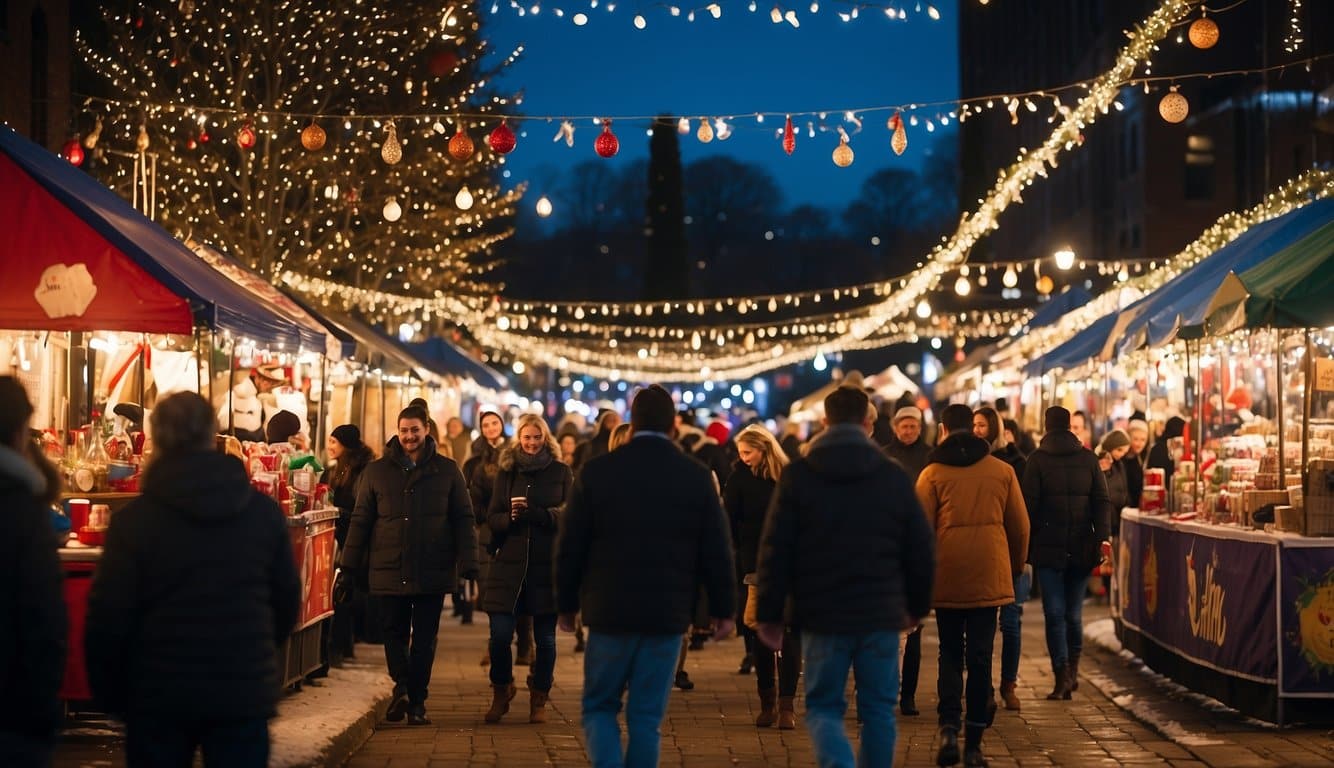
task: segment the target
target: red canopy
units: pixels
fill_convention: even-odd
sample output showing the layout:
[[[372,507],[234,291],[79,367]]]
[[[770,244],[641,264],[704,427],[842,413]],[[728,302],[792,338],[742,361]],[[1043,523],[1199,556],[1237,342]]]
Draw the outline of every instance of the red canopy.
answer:
[[[23,330],[84,331],[97,330],[189,334],[194,326],[189,302],[170,291],[48,191],[7,155],[0,154],[0,239],[0,264],[4,264],[0,286],[0,328]]]

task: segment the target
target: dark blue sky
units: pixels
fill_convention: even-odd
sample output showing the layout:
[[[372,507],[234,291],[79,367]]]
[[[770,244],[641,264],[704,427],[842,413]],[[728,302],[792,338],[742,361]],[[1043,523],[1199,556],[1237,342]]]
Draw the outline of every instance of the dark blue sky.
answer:
[[[527,115],[654,115],[723,116],[761,111],[778,113],[829,110],[828,123],[843,125],[841,111],[910,102],[948,101],[958,97],[957,0],[933,0],[942,18],[934,22],[910,0],[898,3],[908,14],[907,21],[890,21],[882,11],[863,9],[859,18],[847,24],[837,17],[852,6],[825,0],[813,16],[807,0],[799,6],[800,28],[770,22],[771,4],[760,2],[756,13],[747,12],[747,3],[725,0],[720,20],[699,12],[694,23],[685,20],[686,1],[681,18],[671,18],[662,5],[634,1],[617,3],[614,13],[587,4],[543,1],[541,14],[521,17],[502,0],[495,15],[486,1],[481,4],[486,34],[499,54],[523,44],[525,52],[499,83],[502,90],[525,92],[520,110]],[[731,139],[704,144],[694,137],[698,119],[681,142],[683,163],[715,153],[763,165],[779,183],[788,207],[807,202],[839,210],[855,197],[865,177],[885,166],[918,167],[934,136],[921,125],[909,129],[909,149],[901,159],[892,155],[886,112],[867,112],[861,134],[850,137],[857,158],[850,168],[837,168],[830,159],[839,137],[833,130],[809,139],[801,117],[796,152],[788,158],[774,134],[783,124],[782,116],[769,117],[759,126],[752,117],[735,121]],[[526,203],[533,203],[555,179],[552,174],[595,156],[591,145],[599,130],[587,119],[576,121],[575,147],[551,141],[560,124],[524,120],[518,147],[508,162],[513,177],[532,181]],[[619,155],[606,162],[621,164],[647,155],[646,120],[613,125],[622,146]],[[589,22],[581,28],[570,21],[576,11],[587,13]],[[631,24],[637,11],[646,17],[647,29],[640,31]],[[563,20],[550,12],[559,4],[567,12]]]

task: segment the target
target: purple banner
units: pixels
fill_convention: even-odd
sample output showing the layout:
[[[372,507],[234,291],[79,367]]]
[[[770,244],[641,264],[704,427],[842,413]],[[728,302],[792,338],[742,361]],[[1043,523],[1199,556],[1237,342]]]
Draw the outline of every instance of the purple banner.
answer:
[[[1329,546],[1321,547],[1284,546],[1282,556],[1280,603],[1283,617],[1282,670],[1282,694],[1321,694],[1334,697],[1334,540]]]
[[[1120,609],[1124,623],[1158,644],[1204,666],[1260,683],[1277,683],[1276,540],[1249,537],[1211,536],[1203,526],[1180,526],[1140,520],[1126,514],[1122,519],[1118,574]]]

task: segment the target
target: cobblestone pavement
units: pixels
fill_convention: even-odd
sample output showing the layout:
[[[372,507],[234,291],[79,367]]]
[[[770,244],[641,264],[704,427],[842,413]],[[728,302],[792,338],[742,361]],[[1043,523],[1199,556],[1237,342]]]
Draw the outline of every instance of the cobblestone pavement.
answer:
[[[1328,730],[1302,728],[1279,730],[1226,713],[1220,714],[1172,694],[1118,655],[1086,646],[1083,681],[1071,702],[1048,702],[1044,698],[1053,681],[1046,659],[1040,603],[1036,600],[1027,605],[1019,689],[1022,712],[1000,711],[983,744],[992,766],[1107,766],[1130,765],[1210,766],[1326,766],[1334,764],[1334,743]],[[521,690],[509,715],[498,725],[486,725],[481,718],[489,702],[488,680],[479,662],[485,645],[485,618],[477,626],[461,627],[443,621],[428,708],[434,725],[415,728],[385,723],[349,763],[354,768],[405,766],[587,766],[579,720],[581,657],[572,653],[573,638],[561,633],[549,723],[540,726],[528,725],[526,693]],[[732,639],[691,654],[687,668],[697,687],[692,692],[673,691],[663,732],[662,765],[670,767],[755,766],[811,766],[815,764],[803,722],[794,732],[753,727],[757,701],[753,677],[736,674],[742,651],[741,641]],[[896,766],[934,766],[937,647],[934,620],[928,620],[924,641],[918,717],[900,717]],[[1138,708],[1139,715],[1156,724],[1157,731],[1112,700],[1153,702],[1159,709]],[[1091,605],[1085,611],[1086,623],[1104,617],[1107,609]],[[998,680],[1000,640],[998,636],[995,672]],[[847,726],[856,728],[850,709]]]

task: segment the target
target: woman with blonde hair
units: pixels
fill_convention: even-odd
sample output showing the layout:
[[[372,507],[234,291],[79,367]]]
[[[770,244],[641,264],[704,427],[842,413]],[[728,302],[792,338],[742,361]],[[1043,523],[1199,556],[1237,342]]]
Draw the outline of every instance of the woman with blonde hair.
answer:
[[[737,548],[737,560],[747,604],[753,600],[752,587],[754,583],[759,542],[770,500],[778,481],[788,462],[787,455],[775,437],[760,425],[750,425],[735,436],[739,459],[728,479],[724,492],[724,505],[732,525],[733,540]],[[801,651],[798,631],[789,625],[785,632],[782,650],[778,655],[762,643],[755,642],[754,627],[743,622],[745,639],[754,663],[761,708],[755,722],[757,727],[770,727],[776,723],[780,729],[795,729],[794,699],[801,668]],[[752,612],[748,605],[742,616]],[[778,679],[775,687],[775,671]]]
[[[627,422],[623,422],[615,427],[612,431],[608,439],[608,452],[616,449],[627,443],[631,437],[631,424]]]
[[[520,615],[531,617],[536,653],[528,686],[530,693],[529,723],[546,722],[545,707],[553,681],[556,654],[556,609],[553,578],[554,549],[559,522],[571,492],[573,480],[571,468],[559,460],[560,450],[545,421],[539,415],[529,413],[518,417],[515,443],[501,452],[487,515],[495,554],[487,575],[481,606],[490,617],[490,677],[494,696],[484,720],[496,724],[507,712],[516,693],[511,645]]]

